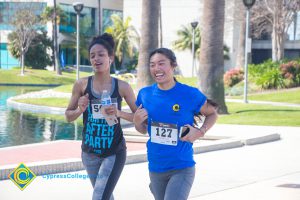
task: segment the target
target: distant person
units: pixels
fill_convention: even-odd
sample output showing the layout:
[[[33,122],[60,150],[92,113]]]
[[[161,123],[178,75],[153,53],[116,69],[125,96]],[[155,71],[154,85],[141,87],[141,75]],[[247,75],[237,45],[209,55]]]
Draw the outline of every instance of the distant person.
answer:
[[[92,39],[89,49],[89,53],[90,61],[94,71],[94,75],[77,80],[74,85],[71,98],[65,114],[67,121],[71,122],[75,120],[83,113],[83,117],[82,148],[82,161],[91,181],[93,188],[93,200],[104,200],[113,199],[113,192],[125,164],[126,158],[126,145],[120,123],[120,117],[131,122],[134,114],[121,111],[121,105],[123,97],[129,106],[132,112],[136,111],[135,96],[133,91],[129,84],[123,81],[117,79],[110,76],[110,67],[114,59],[114,50],[115,44],[113,38],[110,34],[105,33]],[[116,102],[117,106],[113,105],[104,107],[101,101],[102,92],[106,90],[108,93],[108,99],[110,96],[112,102]],[[117,116],[116,124],[110,126],[107,122],[105,116]]]
[[[204,135],[215,123],[217,118],[216,105],[196,88],[177,82],[174,76],[174,71],[177,64],[175,55],[171,50],[164,48],[159,48],[150,53],[150,73],[156,83],[150,86],[144,88],[139,91],[136,103],[138,108],[134,115],[134,122],[136,130],[142,133],[148,132],[150,138],[147,143],[147,154],[149,163],[150,179],[150,188],[155,200],[185,200],[187,199],[195,177],[195,162],[193,158],[193,142]],[[204,116],[203,125],[199,128],[193,128],[194,116]],[[180,130],[187,135],[180,137]]]

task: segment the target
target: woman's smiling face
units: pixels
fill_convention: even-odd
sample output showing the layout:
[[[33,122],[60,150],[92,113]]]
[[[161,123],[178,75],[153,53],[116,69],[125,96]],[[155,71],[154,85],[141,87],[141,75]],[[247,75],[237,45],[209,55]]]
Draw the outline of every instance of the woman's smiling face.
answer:
[[[151,56],[150,61],[150,72],[152,77],[158,84],[162,84],[167,83],[173,81],[174,69],[175,68],[171,65],[171,61],[164,55],[159,53],[155,53],[155,54]]]

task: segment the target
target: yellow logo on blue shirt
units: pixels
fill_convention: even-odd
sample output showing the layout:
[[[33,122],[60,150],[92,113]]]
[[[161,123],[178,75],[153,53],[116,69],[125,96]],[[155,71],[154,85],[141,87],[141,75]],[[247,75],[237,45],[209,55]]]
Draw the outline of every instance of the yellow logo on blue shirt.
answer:
[[[20,190],[24,190],[35,178],[36,176],[25,164],[21,163],[18,167],[13,170],[8,176],[8,177],[11,181],[15,183],[15,185],[19,187]]]
[[[180,110],[180,106],[178,104],[174,104],[173,107],[173,111],[178,112]]]

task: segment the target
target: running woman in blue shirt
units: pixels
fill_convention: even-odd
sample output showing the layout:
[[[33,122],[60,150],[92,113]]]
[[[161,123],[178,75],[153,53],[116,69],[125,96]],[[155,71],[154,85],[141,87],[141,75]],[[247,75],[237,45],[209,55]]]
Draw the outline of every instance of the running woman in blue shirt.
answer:
[[[147,153],[149,163],[150,179],[150,189],[156,200],[183,200],[187,199],[195,177],[195,162],[193,158],[193,142],[204,135],[215,123],[217,118],[216,105],[203,94],[196,88],[177,82],[174,78],[174,70],[177,65],[175,55],[171,50],[164,48],[160,48],[153,51],[150,55],[150,73],[156,83],[150,86],[144,88],[139,91],[136,103],[138,108],[134,115],[134,122],[136,130],[142,133],[148,132],[150,137],[147,143]],[[195,128],[192,126],[194,122],[194,116],[205,115],[205,119],[201,128]],[[189,133],[183,137],[179,138],[179,129],[184,126],[189,127]]]
[[[120,117],[129,121],[133,121],[133,113],[121,112],[122,99],[125,99],[132,112],[136,111],[135,96],[133,91],[129,84],[123,81],[117,79],[110,76],[110,66],[114,59],[114,48],[115,44],[111,34],[105,34],[98,36],[93,39],[89,47],[89,51],[90,61],[93,67],[94,75],[77,80],[74,84],[71,99],[65,114],[68,121],[73,121],[83,114],[83,124],[84,126],[82,134],[82,161],[91,181],[93,188],[93,200],[113,200],[112,194],[125,164],[126,156],[126,145],[120,123]],[[101,100],[102,94],[104,90],[108,91],[112,101],[115,105],[103,108]],[[116,124],[108,123],[105,118],[105,113],[108,115],[115,115],[118,119]]]

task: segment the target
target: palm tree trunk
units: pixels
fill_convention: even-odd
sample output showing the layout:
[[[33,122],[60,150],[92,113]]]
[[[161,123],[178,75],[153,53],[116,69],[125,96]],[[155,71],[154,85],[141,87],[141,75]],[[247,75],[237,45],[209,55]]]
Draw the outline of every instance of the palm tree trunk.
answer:
[[[162,47],[163,45],[163,37],[162,22],[162,14],[161,3],[159,6],[159,47]]]
[[[57,75],[61,75],[61,72],[58,59],[59,59],[58,49],[57,40],[57,21],[56,4],[56,0],[54,0],[54,58],[55,62],[56,72]]]
[[[199,81],[201,90],[206,94],[208,98],[213,100],[219,104],[219,113],[228,113],[226,105],[225,106],[224,87],[223,77],[224,71],[223,42],[224,30],[224,20],[225,4],[225,0],[204,0],[203,11],[203,25],[201,33],[201,41],[200,66],[198,76]]]
[[[101,0],[98,0],[98,11],[99,23],[99,27],[98,34],[101,35],[102,31],[102,22],[101,24],[102,16],[101,17],[102,13]]]
[[[158,30],[159,12],[160,0],[143,0],[142,3],[142,18],[141,18],[143,21],[141,30],[141,38],[139,51],[138,66],[138,76],[137,85],[139,89],[143,87],[144,86],[149,85],[153,83],[153,80],[150,74],[149,67],[149,53],[158,47]]]
[[[240,20],[240,28],[238,44],[238,49],[236,61],[236,67],[243,68],[245,61],[245,40],[246,24],[246,20],[242,20],[241,22]],[[243,19],[244,19],[247,17],[244,15]]]

